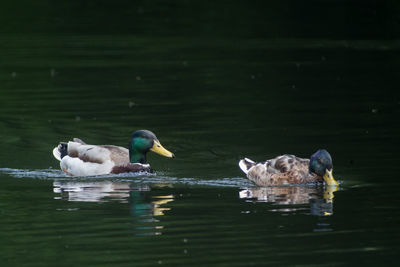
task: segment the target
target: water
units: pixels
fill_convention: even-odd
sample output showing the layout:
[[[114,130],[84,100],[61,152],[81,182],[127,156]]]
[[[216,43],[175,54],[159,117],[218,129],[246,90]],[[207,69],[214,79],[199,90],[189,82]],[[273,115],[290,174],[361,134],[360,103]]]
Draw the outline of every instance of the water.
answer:
[[[328,201],[322,196],[326,189],[305,186],[266,188],[253,187],[243,179],[229,178],[205,182],[200,179],[179,178],[163,176],[134,176],[124,175],[86,178],[65,178],[60,171],[48,170],[27,171],[3,169],[1,195],[2,259],[10,265],[58,264],[67,266],[72,264],[119,265],[131,265],[134,260],[138,265],[175,264],[187,265],[192,264],[200,265],[211,264],[254,265],[264,262],[274,265],[302,264],[337,265],[382,263],[382,254],[389,264],[389,259],[395,259],[398,236],[398,201],[393,198],[397,190],[392,187],[376,185],[345,187],[334,193],[334,198]]]
[[[389,17],[384,25],[378,23],[381,13],[371,16],[354,15],[355,23],[350,26],[329,16],[319,17],[333,29],[327,32],[323,26],[299,15],[285,17],[300,9],[308,16],[321,9],[320,4],[309,11],[293,3],[287,9],[284,4],[261,4],[227,3],[190,5],[180,1],[174,4],[160,0],[154,7],[146,2],[135,4],[78,3],[38,4],[41,8],[35,9],[29,3],[14,17],[19,8],[7,3],[0,11],[2,26],[0,40],[0,259],[6,266],[99,266],[210,265],[233,266],[266,265],[330,265],[397,265],[400,215],[397,188],[399,184],[398,164],[400,97],[398,89],[400,64],[399,52],[400,44],[396,39],[396,22]],[[94,177],[65,177],[52,155],[52,149],[58,142],[78,137],[89,143],[127,146],[131,133],[138,129],[154,130],[164,147],[176,154],[175,160],[149,153],[148,160],[157,173],[109,175]],[[256,187],[248,181],[238,167],[238,160],[244,156],[261,161],[286,152],[307,158],[319,148],[325,148],[332,154],[335,176],[341,183],[337,191],[311,185],[267,188]],[[337,18],[344,10],[355,13],[354,7],[331,4]],[[364,6],[363,13],[370,15],[372,11]]]

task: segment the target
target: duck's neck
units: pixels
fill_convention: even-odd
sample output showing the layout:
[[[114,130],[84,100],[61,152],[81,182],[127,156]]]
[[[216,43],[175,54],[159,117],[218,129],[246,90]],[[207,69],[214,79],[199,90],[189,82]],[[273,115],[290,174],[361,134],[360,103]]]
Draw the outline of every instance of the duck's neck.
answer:
[[[129,150],[130,162],[131,163],[137,163],[146,164],[147,162],[146,158],[146,154],[144,154],[135,150],[135,149],[130,148]]]

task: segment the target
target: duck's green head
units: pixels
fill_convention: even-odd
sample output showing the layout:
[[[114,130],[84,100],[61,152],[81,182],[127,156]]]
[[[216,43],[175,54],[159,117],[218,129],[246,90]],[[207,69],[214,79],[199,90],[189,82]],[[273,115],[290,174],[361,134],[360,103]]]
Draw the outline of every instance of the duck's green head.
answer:
[[[333,167],[331,155],[324,149],[320,149],[315,153],[311,156],[309,168],[310,172],[314,173],[322,177],[327,184],[328,185],[338,185],[338,183],[334,178],[332,174],[333,170]]]
[[[146,163],[146,156],[147,152],[152,151],[156,153],[166,157],[173,158],[174,154],[164,148],[160,143],[158,139],[155,134],[150,131],[146,130],[139,130],[134,132],[132,136],[130,142],[129,147],[130,163]]]

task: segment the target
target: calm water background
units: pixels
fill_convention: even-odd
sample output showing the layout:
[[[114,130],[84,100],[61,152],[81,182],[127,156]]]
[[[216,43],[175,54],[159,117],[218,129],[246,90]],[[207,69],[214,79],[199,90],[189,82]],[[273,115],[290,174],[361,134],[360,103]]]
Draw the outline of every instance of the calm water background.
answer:
[[[396,265],[400,239],[399,180],[400,76],[399,5],[394,1],[312,1],[306,4],[293,1],[264,2],[224,1],[213,3],[178,1],[98,1],[41,1],[2,2],[0,12],[0,258],[6,266],[48,266],[95,265],[111,266],[152,265],[351,265]],[[175,160],[149,155],[149,161],[156,171],[155,175],[127,175],[81,178],[66,178],[50,151],[60,141],[79,136],[88,143],[126,145],[132,131],[145,128],[154,131],[164,146],[175,153]],[[237,166],[238,159],[245,156],[260,161],[286,152],[307,158],[319,148],[326,148],[333,155],[335,175],[341,182],[340,190],[334,193],[333,201],[324,200],[325,189],[312,187],[274,188],[257,188],[247,181]]]

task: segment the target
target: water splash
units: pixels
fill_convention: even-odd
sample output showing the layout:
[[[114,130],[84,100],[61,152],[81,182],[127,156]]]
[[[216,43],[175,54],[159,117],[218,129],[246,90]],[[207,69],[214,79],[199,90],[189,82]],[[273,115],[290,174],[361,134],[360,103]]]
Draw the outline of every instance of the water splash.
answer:
[[[36,178],[40,179],[59,178],[65,178],[65,174],[62,171],[53,169],[40,169],[36,170],[22,169],[4,168],[0,168],[0,173],[2,173],[18,178]]]

